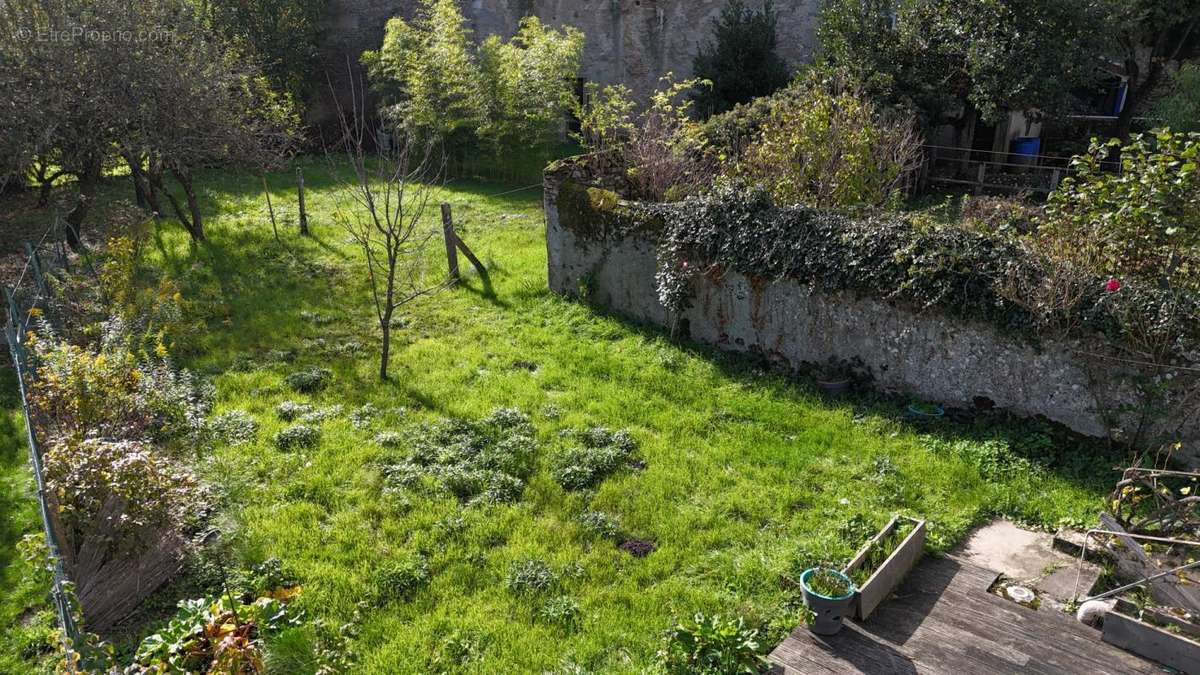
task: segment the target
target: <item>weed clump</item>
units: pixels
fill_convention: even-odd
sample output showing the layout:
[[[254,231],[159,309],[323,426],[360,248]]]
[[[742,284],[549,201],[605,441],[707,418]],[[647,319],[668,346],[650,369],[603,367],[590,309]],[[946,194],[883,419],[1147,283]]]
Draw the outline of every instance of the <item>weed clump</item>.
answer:
[[[530,557],[515,562],[510,566],[506,580],[506,586],[510,592],[519,595],[533,595],[550,590],[557,582],[557,576],[547,563],[537,558]]]
[[[294,372],[286,376],[285,383],[294,390],[301,393],[314,393],[324,388],[332,376],[332,372],[327,369],[318,367],[312,367]]]
[[[553,625],[565,630],[572,631],[579,627],[581,612],[579,605],[575,600],[567,596],[558,596],[547,601],[538,609],[537,618],[547,624]]]
[[[289,400],[281,403],[276,407],[276,415],[281,421],[290,422],[309,414],[313,411],[313,405]]]
[[[211,419],[208,424],[209,429],[214,438],[229,445],[237,445],[253,441],[257,435],[259,426],[256,420],[246,412],[239,410],[233,410],[217,416]]]
[[[420,428],[407,439],[387,431],[376,436],[376,442],[387,447],[396,447],[408,440],[409,452],[401,460],[385,466],[382,471],[390,486],[412,487],[418,484],[423,476],[431,478],[444,490],[465,502],[512,503],[521,500],[527,478],[533,473],[537,447],[529,417],[516,409],[498,408],[482,420],[474,421],[448,419]]]
[[[581,514],[579,520],[584,530],[602,539],[614,540],[618,539],[621,531],[619,518],[602,511],[591,511]]]
[[[297,424],[281,430],[274,435],[273,441],[276,447],[281,450],[309,449],[314,447],[320,442],[320,430],[304,424]]]
[[[381,605],[396,600],[405,600],[410,598],[420,589],[427,586],[431,575],[427,562],[423,556],[416,555],[400,560],[392,561],[384,565],[375,575],[375,583],[377,598]]]
[[[551,472],[553,477],[565,490],[582,490],[594,487],[634,459],[637,444],[626,431],[612,432],[602,427],[594,427],[576,434],[576,439],[581,445],[567,449],[554,458]]]
[[[765,665],[757,629],[747,626],[744,619],[697,613],[692,620],[680,622],[666,633],[663,646],[658,655],[658,660],[664,671],[672,675],[714,675],[728,673],[760,673]]]

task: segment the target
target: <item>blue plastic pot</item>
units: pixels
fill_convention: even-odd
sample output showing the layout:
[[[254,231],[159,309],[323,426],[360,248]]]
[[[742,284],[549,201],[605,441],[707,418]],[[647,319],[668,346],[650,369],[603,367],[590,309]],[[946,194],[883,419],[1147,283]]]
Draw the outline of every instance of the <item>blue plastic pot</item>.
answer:
[[[857,590],[853,582],[841,572],[830,569],[825,570],[844,580],[850,590],[846,595],[835,597],[825,596],[811,589],[808,584],[809,578],[821,568],[811,568],[803,572],[800,578],[801,589],[804,603],[815,616],[808,626],[812,632],[821,635],[833,635],[840,631],[843,626],[845,616],[849,613]]]
[[[940,406],[936,406],[933,412],[922,410],[915,404],[910,404],[907,409],[907,414],[909,418],[917,420],[924,420],[926,421],[939,419],[945,416],[945,410]]]

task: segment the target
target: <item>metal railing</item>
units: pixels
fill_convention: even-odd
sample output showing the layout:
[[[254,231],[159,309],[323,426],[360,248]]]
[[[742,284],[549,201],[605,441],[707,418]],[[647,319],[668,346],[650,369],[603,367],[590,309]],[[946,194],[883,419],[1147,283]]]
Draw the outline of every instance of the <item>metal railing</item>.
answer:
[[[922,187],[932,183],[969,186],[977,195],[985,191],[1047,193],[1057,188],[1062,179],[1070,173],[1070,157],[1050,155],[1018,155],[1007,152],[928,144],[923,146],[925,155],[918,181]]]
[[[55,227],[51,226],[38,245],[26,243],[27,262],[13,287],[4,287],[8,318],[4,329],[17,379],[36,489],[36,497],[51,563],[51,597],[62,633],[66,669],[74,669],[76,645],[81,633],[75,619],[72,585],[65,572],[60,549],[60,539],[48,500],[43,467],[43,449],[38,439],[29,401],[28,382],[35,368],[26,345],[37,307],[41,310],[47,321],[53,323],[53,310],[49,303],[51,296],[51,288],[46,276],[47,270],[37,249]],[[32,288],[28,291],[22,287],[28,273]]]

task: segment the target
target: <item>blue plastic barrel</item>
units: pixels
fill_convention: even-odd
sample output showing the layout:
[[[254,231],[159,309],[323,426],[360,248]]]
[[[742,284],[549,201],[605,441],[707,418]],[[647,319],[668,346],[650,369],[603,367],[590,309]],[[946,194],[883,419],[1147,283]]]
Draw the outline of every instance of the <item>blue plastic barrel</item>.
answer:
[[[1039,154],[1040,150],[1041,141],[1040,137],[1016,137],[1011,142],[1011,152],[1016,155],[1035,156]]]

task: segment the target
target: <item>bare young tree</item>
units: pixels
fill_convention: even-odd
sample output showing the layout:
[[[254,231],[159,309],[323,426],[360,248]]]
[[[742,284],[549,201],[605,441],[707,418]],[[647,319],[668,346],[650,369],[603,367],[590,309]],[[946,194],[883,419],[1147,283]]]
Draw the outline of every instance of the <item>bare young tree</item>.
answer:
[[[387,380],[393,317],[399,308],[421,297],[433,293],[453,283],[449,278],[430,278],[428,248],[437,233],[426,213],[444,169],[445,159],[431,144],[420,144],[411,136],[388,140],[381,129],[368,121],[361,111],[359,94],[352,92],[354,103],[349,119],[339,105],[338,112],[342,136],[340,145],[354,174],[353,180],[337,192],[338,206],[335,217],[363,253],[362,266],[370,286],[374,310],[381,332],[380,380]],[[326,153],[331,160],[337,155]]]

